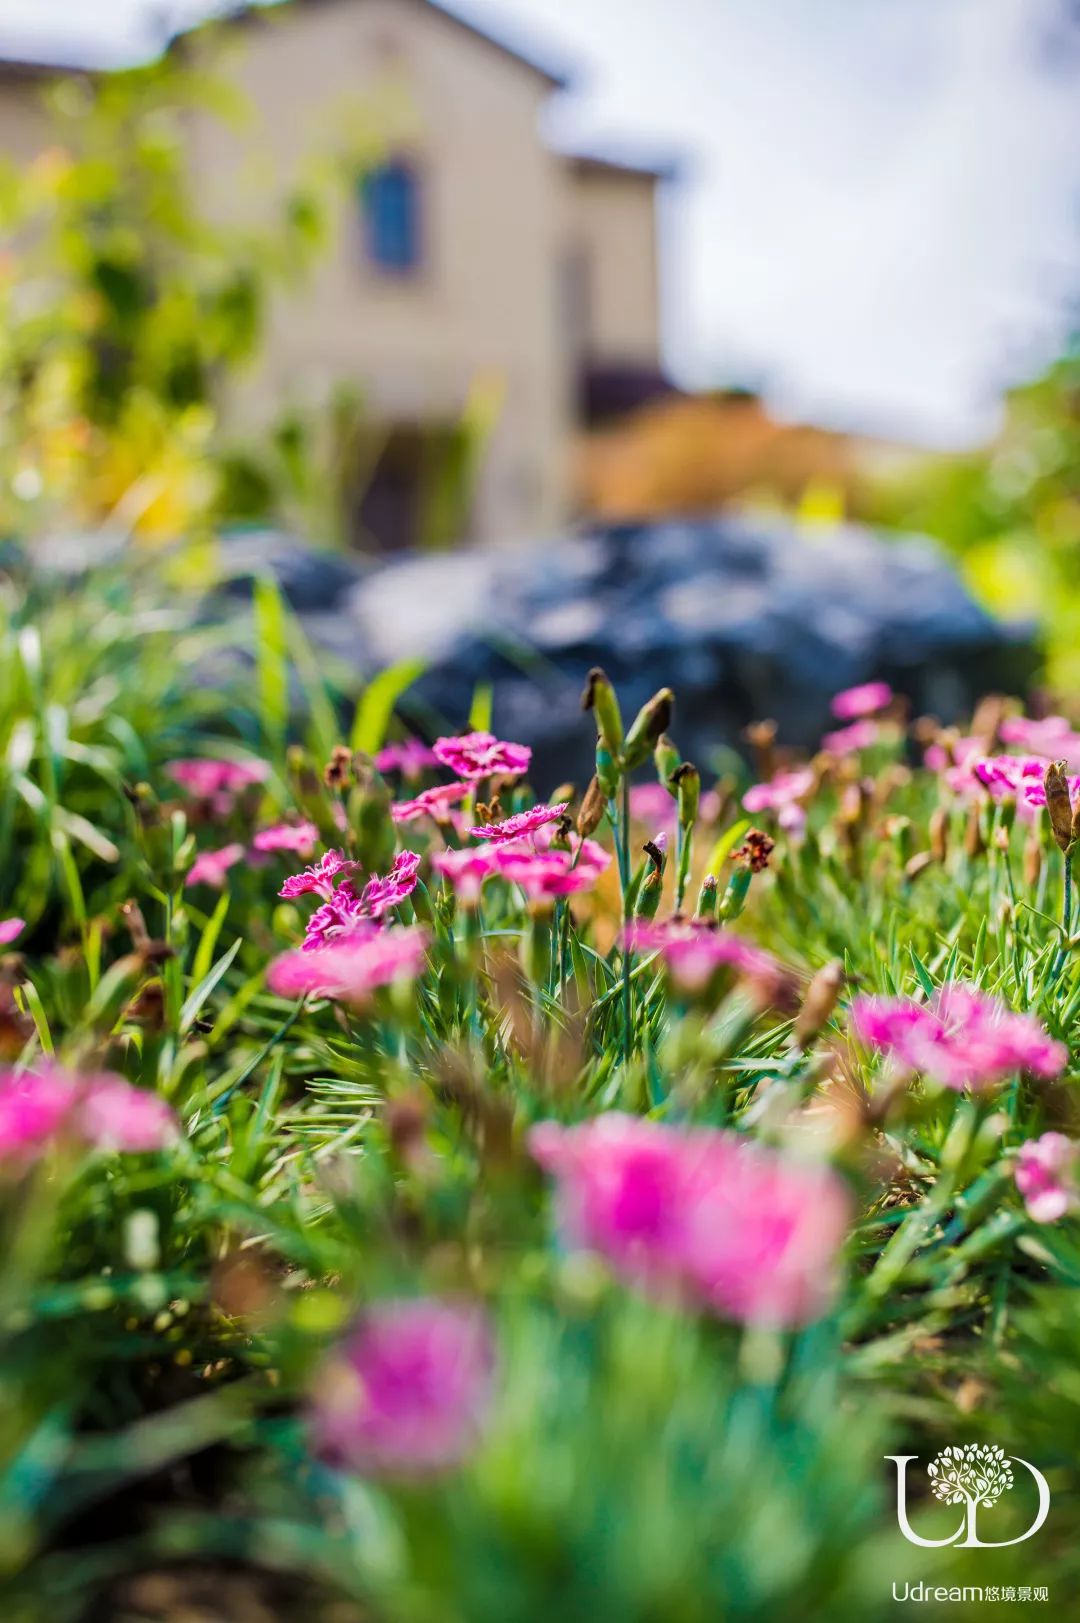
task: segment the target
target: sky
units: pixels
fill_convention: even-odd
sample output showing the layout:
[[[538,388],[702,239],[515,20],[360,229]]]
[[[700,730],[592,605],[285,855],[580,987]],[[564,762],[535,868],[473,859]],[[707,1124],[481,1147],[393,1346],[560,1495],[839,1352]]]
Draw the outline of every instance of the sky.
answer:
[[[444,0],[447,8],[574,71],[573,89],[550,107],[547,134],[556,145],[682,159],[681,175],[663,202],[666,361],[681,383],[705,387],[736,383],[760,387],[782,415],[924,443],[963,445],[993,431],[1002,387],[1037,370],[1059,351],[1080,303],[1080,33],[1060,22],[1067,0],[574,0]],[[0,29],[5,45],[22,38],[30,49],[137,50],[154,40],[163,15],[186,21],[213,8],[209,0],[0,0]]]

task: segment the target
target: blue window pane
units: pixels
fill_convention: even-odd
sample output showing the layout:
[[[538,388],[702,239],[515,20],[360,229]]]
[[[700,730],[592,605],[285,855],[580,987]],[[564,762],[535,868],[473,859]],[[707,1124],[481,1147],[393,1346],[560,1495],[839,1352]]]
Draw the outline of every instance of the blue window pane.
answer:
[[[362,184],[362,202],[366,249],[371,260],[378,268],[394,271],[408,271],[414,269],[420,261],[419,194],[417,175],[406,163],[393,161],[379,167],[367,175]]]

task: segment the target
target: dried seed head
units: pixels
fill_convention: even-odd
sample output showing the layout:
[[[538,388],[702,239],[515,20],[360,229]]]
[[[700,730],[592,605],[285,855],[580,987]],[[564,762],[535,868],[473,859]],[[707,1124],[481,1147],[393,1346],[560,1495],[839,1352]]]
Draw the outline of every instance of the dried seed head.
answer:
[[[661,841],[648,841],[644,843],[643,849],[653,869],[662,875],[666,865],[666,838],[661,836]]]
[[[350,785],[353,777],[352,764],[352,753],[347,746],[339,745],[334,747],[331,756],[324,769],[324,781],[328,788],[343,789]]]
[[[988,849],[983,827],[982,812],[979,803],[973,803],[969,808],[965,827],[964,850],[967,857],[974,860],[983,855]]]
[[[594,776],[590,782],[577,817],[577,832],[583,839],[592,834],[599,825],[605,813],[607,800],[598,778]]]
[[[836,1006],[844,981],[843,966],[839,960],[833,960],[817,972],[811,982],[794,1027],[794,1039],[797,1047],[804,1051],[822,1031]]]
[[[915,880],[933,864],[934,859],[930,851],[925,851],[916,854],[906,863],[904,868],[905,878],[911,881]]]
[[[949,820],[948,810],[944,807],[938,807],[931,815],[929,822],[929,831],[930,851],[935,861],[943,864],[947,860],[948,850]]]
[[[1046,801],[1053,836],[1062,852],[1069,852],[1074,841],[1073,822],[1073,811],[1066,772],[1066,760],[1059,760],[1048,763],[1044,778]]]
[[[744,730],[743,737],[754,751],[756,771],[760,780],[767,782],[774,776],[777,767],[775,744],[778,728],[775,720],[767,719],[750,723]]]
[[[745,861],[751,873],[760,873],[768,867],[770,858],[775,846],[775,841],[760,829],[752,828],[746,834],[744,843],[734,854],[734,858]]]

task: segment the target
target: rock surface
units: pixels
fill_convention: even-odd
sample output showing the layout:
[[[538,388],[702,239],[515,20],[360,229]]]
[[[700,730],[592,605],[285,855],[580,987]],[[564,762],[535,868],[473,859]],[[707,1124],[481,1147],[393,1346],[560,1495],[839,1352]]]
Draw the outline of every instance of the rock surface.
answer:
[[[707,768],[719,745],[735,745],[749,720],[774,717],[784,743],[814,746],[827,724],[830,695],[857,682],[882,677],[909,696],[916,710],[953,720],[984,691],[1022,691],[1034,666],[1032,628],[999,624],[975,603],[939,550],[924,538],[884,538],[856,525],[803,532],[787,522],[726,516],[714,519],[623,527],[540,543],[400,559],[376,566],[309,549],[278,535],[249,535],[224,543],[232,591],[243,591],[249,574],[266,568],[280,581],[315,646],[366,672],[414,656],[429,664],[403,706],[421,729],[458,730],[464,725],[477,683],[493,684],[495,731],[534,745],[539,786],[557,778],[584,778],[591,760],[592,726],[578,705],[586,671],[598,663],[614,679],[628,713],[663,684],[678,695],[673,733],[685,755]]]

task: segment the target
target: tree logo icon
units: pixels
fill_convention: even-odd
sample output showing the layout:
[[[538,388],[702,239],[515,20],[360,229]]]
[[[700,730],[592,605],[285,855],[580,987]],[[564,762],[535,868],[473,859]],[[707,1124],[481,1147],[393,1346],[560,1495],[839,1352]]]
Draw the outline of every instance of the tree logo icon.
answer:
[[[1013,1486],[1014,1480],[1010,1460],[1000,1447],[980,1444],[947,1446],[927,1467],[935,1497],[944,1503],[991,1507],[995,1504],[1003,1492]]]
[[[897,1516],[901,1532],[908,1541],[922,1547],[999,1547],[1020,1543],[1033,1536],[1044,1524],[1050,1509],[1050,1490],[1045,1477],[1034,1465],[1018,1456],[1007,1456],[999,1445],[970,1443],[950,1445],[939,1452],[926,1468],[934,1498],[944,1504],[964,1507],[963,1521],[950,1536],[933,1539],[922,1537],[911,1528],[907,1507],[907,1466],[917,1455],[887,1456],[897,1468]],[[1006,1491],[1014,1487],[1014,1466],[1022,1467],[1032,1479],[1038,1492],[1038,1510],[1026,1531],[1012,1538],[986,1541],[978,1536],[978,1512],[992,1510]]]

